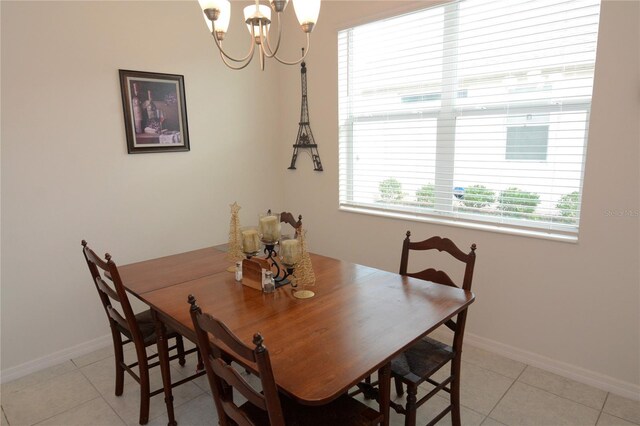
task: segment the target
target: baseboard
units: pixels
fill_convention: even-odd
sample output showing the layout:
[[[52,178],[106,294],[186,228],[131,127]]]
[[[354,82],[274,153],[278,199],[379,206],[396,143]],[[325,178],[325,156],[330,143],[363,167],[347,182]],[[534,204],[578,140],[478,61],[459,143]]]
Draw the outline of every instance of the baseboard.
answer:
[[[28,362],[0,371],[0,383],[5,383],[44,369],[61,363],[74,358],[87,354],[112,344],[111,335],[109,334],[80,344]]]
[[[464,339],[465,343],[488,351],[553,373],[566,378],[570,379],[634,400],[640,400],[640,386],[632,383],[623,381],[615,378],[573,365],[546,357],[542,355],[520,349],[493,340],[469,333],[465,333]],[[431,334],[435,336],[441,335],[444,340],[450,339],[452,335],[448,330],[444,331],[439,330]]]

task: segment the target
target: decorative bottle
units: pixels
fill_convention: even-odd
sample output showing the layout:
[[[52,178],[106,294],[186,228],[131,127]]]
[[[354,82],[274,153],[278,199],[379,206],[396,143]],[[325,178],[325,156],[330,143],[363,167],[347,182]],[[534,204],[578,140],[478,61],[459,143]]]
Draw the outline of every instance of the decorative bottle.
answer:
[[[238,261],[236,262],[235,271],[235,280],[238,281],[242,281],[242,261]]]
[[[263,292],[266,293],[271,293],[275,291],[275,282],[274,280],[272,271],[266,271],[263,283]]]
[[[132,83],[133,88],[132,107],[134,122],[135,129],[135,133],[139,134],[143,132],[142,123],[142,109],[140,104],[140,100],[138,96],[138,87],[137,83]]]
[[[146,107],[147,115],[149,122],[155,120],[157,117],[157,109],[155,104],[152,99],[151,91],[149,89],[148,91],[148,103]]]

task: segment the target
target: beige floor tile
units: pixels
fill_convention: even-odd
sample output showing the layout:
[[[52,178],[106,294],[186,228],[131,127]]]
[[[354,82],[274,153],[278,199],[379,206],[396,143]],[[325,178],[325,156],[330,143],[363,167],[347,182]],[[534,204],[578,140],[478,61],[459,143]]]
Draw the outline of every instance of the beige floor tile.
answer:
[[[0,421],[0,425],[3,426],[8,426],[9,424],[4,413],[4,410],[2,410],[2,416]]]
[[[2,394],[2,405],[10,425],[33,424],[63,412],[80,404],[98,397],[98,393],[87,379],[78,370],[17,391]]]
[[[552,425],[574,425],[578,426],[595,425],[598,417],[599,411],[520,382],[516,382],[510,389],[491,413],[490,417],[507,425],[516,425],[520,426],[533,425],[541,425],[545,426]]]
[[[608,414],[603,412],[601,414],[597,424],[597,426],[636,426],[637,424],[619,418]]]
[[[461,381],[461,387],[460,396],[462,405],[484,415],[488,415],[512,384],[514,380],[499,374],[466,362],[462,362]],[[448,375],[449,371],[448,366],[446,366],[434,375],[435,380],[439,381]],[[430,385],[425,385],[425,388],[430,388]]]
[[[505,426],[505,425],[490,417],[486,417],[481,426]]]
[[[93,363],[109,357],[113,357],[114,355],[113,345],[110,342],[110,344],[102,348],[92,352],[79,357],[73,358],[71,361],[79,368],[80,368]]]
[[[98,390],[102,395],[110,394],[114,394],[115,390],[115,358],[111,356],[82,367],[80,370]],[[129,374],[125,372],[125,392],[129,386],[138,388],[138,384],[134,380]],[[125,361],[130,364],[137,359],[134,351],[128,349],[125,353]],[[159,374],[159,367],[155,367],[151,371]],[[175,360],[172,365],[178,365]],[[148,353],[150,353],[150,348],[147,348]],[[136,367],[134,371],[138,372]]]
[[[448,404],[448,400],[439,396],[435,396],[418,408],[417,415],[417,424],[426,424],[444,409]],[[463,406],[461,409],[461,421],[462,425],[477,426],[481,424],[485,416],[470,409]],[[397,413],[391,408],[390,426],[403,426],[405,417]],[[365,400],[361,393],[354,398],[377,410],[379,409],[379,404],[374,400]],[[394,402],[406,405],[406,394],[402,397],[397,397],[394,390],[392,390],[391,397]],[[440,420],[439,424],[446,425],[451,424],[451,418],[449,413]],[[419,387],[417,397],[418,399],[426,394],[426,390]]]
[[[519,381],[555,394],[598,410],[602,409],[608,392],[574,381],[532,366],[528,366],[518,380]]]
[[[201,426],[217,425],[218,421],[217,413],[215,407],[212,397],[208,394],[203,394],[175,408],[175,417],[178,425]],[[166,426],[168,419],[166,413],[149,422],[149,426]]]
[[[114,395],[113,391],[102,395],[104,398],[120,417],[129,425],[137,425],[139,419],[140,397],[140,388],[134,381],[131,386],[126,384],[123,395],[118,397]],[[172,393],[174,400],[174,408],[205,393],[199,387],[192,383],[188,382],[173,389]],[[150,407],[149,420],[153,419],[159,416],[166,415],[166,407],[162,393],[151,398]],[[154,369],[150,376],[150,386],[152,391],[162,387],[162,380],[160,372]]]
[[[196,347],[196,344],[190,341],[189,339],[183,338],[183,342],[185,350],[189,350]]]
[[[514,379],[518,378],[525,368],[526,364],[522,363],[470,345],[464,345],[462,355],[462,359],[469,364],[473,364],[486,369]]]
[[[426,424],[430,421],[445,408],[449,404],[448,400],[439,396],[435,396],[420,407],[418,408],[417,417],[417,424]],[[485,416],[466,407],[462,406],[461,409],[461,421],[462,425],[477,426],[483,422]],[[451,414],[449,413],[442,418],[439,423],[443,425],[451,425]]]
[[[129,374],[125,373],[124,392],[122,396],[115,396],[115,373],[114,360],[112,357],[94,363],[80,369],[120,417],[124,419],[127,424],[137,424],[139,417],[140,387]],[[202,394],[203,390],[191,381],[173,389],[174,408]],[[163,395],[159,394],[151,398],[149,418],[152,419],[161,415],[166,415],[166,408]],[[151,370],[150,379],[150,386],[152,391],[162,387],[162,380],[160,371],[157,367]],[[172,379],[180,378],[180,366],[174,367],[172,363]]]
[[[186,358],[186,362],[184,366],[180,366],[177,362],[172,363],[172,380],[178,380],[189,376],[195,374],[197,362],[197,358],[195,354],[191,354]],[[210,387],[207,379],[206,374],[193,380],[192,383],[196,384],[199,388],[208,393],[210,393]],[[175,374],[176,379],[173,378]]]
[[[52,379],[71,372],[77,370],[77,368],[70,360],[47,368],[23,377],[10,382],[4,383],[0,386],[2,394],[14,392]]]
[[[113,395],[115,392],[115,362],[113,357],[109,357],[82,367],[80,370],[103,396],[107,394]],[[125,391],[129,388],[138,388],[139,386],[129,374],[125,373],[124,387]]]
[[[634,423],[640,424],[640,401],[626,398],[610,393],[603,409],[604,412]]]
[[[50,418],[37,424],[39,426],[83,426],[89,425],[112,426],[124,426],[124,423],[102,397],[99,397],[90,401],[75,407],[65,412]]]

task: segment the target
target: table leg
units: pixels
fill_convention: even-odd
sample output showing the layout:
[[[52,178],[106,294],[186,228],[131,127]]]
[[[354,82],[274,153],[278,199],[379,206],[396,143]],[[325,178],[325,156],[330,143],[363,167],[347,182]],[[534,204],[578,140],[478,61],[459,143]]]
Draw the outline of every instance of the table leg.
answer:
[[[390,364],[385,364],[378,372],[379,396],[379,400],[380,410],[383,415],[383,426],[389,426],[390,418],[390,381],[391,377],[390,368]]]
[[[168,426],[176,426],[173,403],[170,368],[169,359],[168,344],[166,336],[166,329],[163,322],[160,319],[156,311],[152,310],[152,314],[155,321],[157,341],[157,347],[165,397],[165,401],[167,409],[168,420]]]

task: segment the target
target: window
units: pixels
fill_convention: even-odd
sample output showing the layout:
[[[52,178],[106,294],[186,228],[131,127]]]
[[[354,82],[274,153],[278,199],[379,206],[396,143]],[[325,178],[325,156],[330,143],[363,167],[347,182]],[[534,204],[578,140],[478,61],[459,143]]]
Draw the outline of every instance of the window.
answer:
[[[508,160],[546,160],[547,153],[549,126],[520,126],[507,128],[506,151],[505,158]]]
[[[593,81],[600,0],[461,0],[341,31],[338,36],[339,88],[339,205],[345,209],[516,232],[542,234],[575,241],[579,226],[580,204]]]

